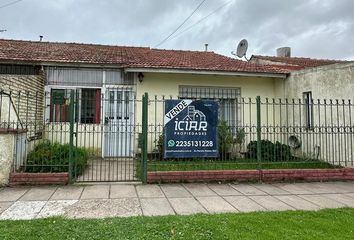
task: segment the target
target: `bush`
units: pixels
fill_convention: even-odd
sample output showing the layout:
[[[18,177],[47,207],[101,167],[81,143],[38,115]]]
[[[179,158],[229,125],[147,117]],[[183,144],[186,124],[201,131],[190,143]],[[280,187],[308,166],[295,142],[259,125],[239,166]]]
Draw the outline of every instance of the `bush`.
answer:
[[[219,150],[219,154],[222,158],[226,158],[227,155],[230,151],[233,145],[234,141],[232,132],[230,127],[228,126],[226,121],[222,120],[220,121],[219,121],[217,129],[218,133],[218,140]]]
[[[281,161],[288,160],[292,157],[291,153],[290,148],[289,146],[285,144],[281,144],[278,140],[275,144],[272,142],[268,140],[261,140],[261,159],[267,161]],[[256,159],[257,157],[257,141],[252,141],[248,144],[247,149],[248,150],[247,154],[249,158]]]
[[[37,145],[36,145],[34,149],[28,154],[27,159],[27,165],[25,169],[26,172],[69,172],[69,156],[70,148],[69,144],[50,143],[49,141],[46,141]],[[83,148],[73,147],[74,164],[73,169],[77,176],[82,174],[87,165],[87,162],[89,155],[87,150]]]

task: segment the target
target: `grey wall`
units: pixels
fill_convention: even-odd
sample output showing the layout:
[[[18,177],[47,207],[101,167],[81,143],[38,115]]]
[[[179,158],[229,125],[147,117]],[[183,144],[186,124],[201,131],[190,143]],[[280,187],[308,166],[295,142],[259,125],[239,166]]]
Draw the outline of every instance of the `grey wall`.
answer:
[[[284,97],[291,98],[302,98],[302,92],[311,91],[314,99],[336,99],[343,100],[354,99],[354,62],[349,62],[347,63],[342,63],[323,66],[322,67],[310,68],[304,70],[292,72],[285,82],[284,87]]]

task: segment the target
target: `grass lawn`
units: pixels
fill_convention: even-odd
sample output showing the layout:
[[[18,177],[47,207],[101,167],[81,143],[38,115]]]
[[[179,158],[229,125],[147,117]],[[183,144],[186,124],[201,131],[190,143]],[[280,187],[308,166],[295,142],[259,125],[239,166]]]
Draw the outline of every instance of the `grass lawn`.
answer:
[[[258,165],[257,160],[251,159],[240,159],[223,161],[209,160],[200,160],[196,160],[180,161],[173,161],[169,160],[163,161],[148,161],[148,171],[181,171],[204,170],[241,170],[258,169]],[[332,168],[336,167],[326,162],[314,161],[301,161],[267,162],[265,161],[261,163],[261,169],[286,169],[303,168],[307,169],[322,168]]]
[[[265,212],[241,214],[229,214],[207,215],[152,217],[143,217],[115,218],[100,220],[70,220],[62,218],[56,218],[25,221],[0,221],[0,239],[4,240],[11,239],[27,240],[34,239],[83,239],[87,240],[94,239],[147,239],[151,240],[160,239],[257,239],[265,240],[270,239],[309,239],[313,240],[318,239],[322,240],[334,239],[332,240],[345,239],[354,239],[354,209],[342,208],[344,209],[323,210],[316,212],[293,211],[283,212]]]

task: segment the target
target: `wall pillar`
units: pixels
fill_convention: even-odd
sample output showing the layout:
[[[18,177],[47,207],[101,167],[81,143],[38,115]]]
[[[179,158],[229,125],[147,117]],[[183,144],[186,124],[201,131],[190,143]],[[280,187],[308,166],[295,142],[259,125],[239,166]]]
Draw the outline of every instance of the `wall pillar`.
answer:
[[[8,185],[9,183],[9,179],[13,162],[14,160],[15,141],[17,133],[5,130],[0,129],[0,186]]]

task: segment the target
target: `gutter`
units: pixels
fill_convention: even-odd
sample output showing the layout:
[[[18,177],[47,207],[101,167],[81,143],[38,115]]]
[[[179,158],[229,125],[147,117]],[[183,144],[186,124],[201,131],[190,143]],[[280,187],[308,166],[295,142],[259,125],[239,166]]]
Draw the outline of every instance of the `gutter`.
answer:
[[[218,71],[210,71],[200,70],[202,71],[194,70],[188,70],[172,69],[168,69],[140,68],[126,68],[125,67],[124,72],[134,72],[155,73],[169,73],[188,74],[192,74],[213,75],[234,76],[260,77],[264,77],[277,78],[285,79],[287,76],[287,74],[279,73],[260,73],[242,72],[238,72]]]
[[[81,68],[79,67],[86,68],[99,68],[124,69],[124,72],[134,72],[157,73],[168,73],[187,74],[210,75],[235,76],[258,77],[264,77],[286,79],[289,74],[281,73],[243,72],[218,71],[194,70],[173,69],[153,68],[124,68],[125,65],[111,64],[90,63],[74,62],[54,62],[34,61],[12,60],[0,60],[1,63],[7,64],[30,65],[35,65],[45,67],[66,67]]]

